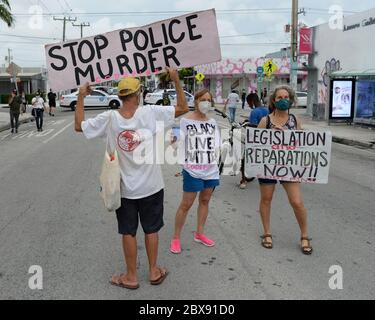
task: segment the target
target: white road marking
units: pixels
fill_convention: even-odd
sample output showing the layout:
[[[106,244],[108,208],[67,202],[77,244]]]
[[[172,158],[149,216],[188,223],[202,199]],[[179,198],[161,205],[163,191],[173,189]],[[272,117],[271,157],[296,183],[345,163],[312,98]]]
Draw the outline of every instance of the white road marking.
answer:
[[[53,139],[60,134],[70,126],[74,123],[72,122],[70,123],[64,127],[52,136],[46,140],[44,141],[43,142],[43,143],[47,143]]]

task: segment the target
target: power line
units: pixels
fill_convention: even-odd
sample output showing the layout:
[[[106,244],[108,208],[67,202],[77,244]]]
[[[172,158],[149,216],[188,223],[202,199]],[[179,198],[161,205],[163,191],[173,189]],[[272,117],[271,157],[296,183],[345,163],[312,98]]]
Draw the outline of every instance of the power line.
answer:
[[[305,7],[306,10],[315,11],[325,12],[329,13],[329,10],[327,9],[321,8],[317,8]],[[358,13],[360,12],[356,11],[343,10],[343,13],[347,13],[352,14]]]
[[[81,33],[81,38],[83,38],[83,28],[86,27],[90,27],[90,23],[86,22],[88,23],[85,22],[84,23],[76,24],[72,23],[72,25],[76,27],[80,27]]]
[[[249,42],[251,43],[229,43],[219,44],[222,46],[260,46],[273,45],[271,46],[278,45],[288,45],[291,43],[285,42],[280,42],[266,43],[268,42],[260,43],[253,43]]]
[[[246,37],[257,36],[261,35],[272,34],[277,34],[284,33],[284,31],[277,31],[273,32],[264,32],[248,34],[228,35],[220,36],[220,38],[227,38]],[[46,40],[61,40],[61,38],[49,37],[44,37],[32,36],[22,35],[4,34],[0,34],[0,36],[14,37],[23,38],[37,39]],[[82,23],[84,28],[90,26],[90,24],[88,23]],[[81,26],[81,24],[72,24],[75,26]]]
[[[248,34],[232,35],[219,36],[221,37],[219,38],[225,38],[242,37],[246,37],[262,35],[269,34],[273,34],[284,33],[284,31],[273,31],[271,32],[264,32]]]
[[[61,4],[60,0],[57,0],[58,3],[62,10],[63,10],[63,11],[65,15],[66,11],[62,4]]]
[[[53,17],[53,20],[62,21],[63,21],[63,41],[65,41],[66,27],[66,22],[74,22],[78,19],[77,18],[73,18],[69,16],[69,17],[64,16],[63,18],[59,18]]]
[[[72,13],[73,10],[70,6],[68,2],[65,0],[64,1],[66,5]]]
[[[61,40],[60,38],[46,37],[31,36],[21,35],[5,34],[0,34],[0,36],[10,37],[23,38],[37,39],[44,40]]]
[[[157,15],[182,14],[191,12],[189,11],[137,11],[121,12],[115,11],[117,12],[86,12],[88,13],[80,12],[70,12],[70,14],[78,16],[104,16],[102,15],[111,16],[115,16],[138,15],[142,16],[147,15]],[[276,9],[272,8],[270,9],[243,9],[221,10],[215,10],[219,14],[251,14],[268,13],[289,12],[291,8],[280,8]],[[42,13],[43,16],[59,15],[63,14],[60,12],[55,13]],[[32,14],[26,13],[14,13],[15,16],[28,16]]]

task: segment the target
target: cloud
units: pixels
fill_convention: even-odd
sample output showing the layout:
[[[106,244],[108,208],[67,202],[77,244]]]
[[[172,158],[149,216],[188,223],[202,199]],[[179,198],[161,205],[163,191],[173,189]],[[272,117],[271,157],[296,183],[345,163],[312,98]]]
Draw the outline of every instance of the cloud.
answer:
[[[148,0],[126,1],[110,0],[103,1],[95,0],[66,1],[73,7],[71,12],[63,1],[12,0],[12,9],[13,13],[27,13],[32,3],[40,3],[44,12],[48,12],[65,14],[103,12],[182,11],[189,12],[212,8],[217,10],[218,27],[220,36],[258,33],[267,32],[261,36],[221,38],[221,43],[227,43],[236,44],[240,43],[251,44],[247,46],[222,46],[223,56],[237,58],[241,57],[262,56],[269,52],[278,50],[286,45],[250,45],[257,43],[288,42],[290,35],[283,33],[284,25],[290,21],[290,12],[273,12],[253,14],[224,14],[219,10],[262,9],[289,8],[292,3],[288,0],[230,0],[178,0],[156,1]],[[43,44],[56,42],[62,38],[62,21],[54,21],[52,17],[43,17],[43,28],[29,28],[30,17],[17,16],[15,28],[7,28],[4,23],[0,23],[0,34],[54,38],[58,39],[30,39],[19,37],[5,37],[0,35],[0,57],[5,57],[9,48],[13,49],[14,61],[23,66],[40,66],[45,63]],[[122,28],[128,28],[145,25],[149,23],[168,18],[175,14],[165,15],[158,14],[115,16],[117,15],[104,16],[92,15],[88,16],[78,15],[78,22],[90,22],[90,28],[84,28],[84,35],[92,35]],[[328,7],[334,4],[341,4],[346,11],[363,11],[374,7],[374,0],[363,0],[355,2],[351,0],[300,0],[300,8],[323,8],[327,10],[322,12],[307,10],[307,16],[300,16],[300,20],[310,26],[326,22],[329,18]],[[67,39],[80,38],[80,28],[74,27],[68,22],[66,32]]]

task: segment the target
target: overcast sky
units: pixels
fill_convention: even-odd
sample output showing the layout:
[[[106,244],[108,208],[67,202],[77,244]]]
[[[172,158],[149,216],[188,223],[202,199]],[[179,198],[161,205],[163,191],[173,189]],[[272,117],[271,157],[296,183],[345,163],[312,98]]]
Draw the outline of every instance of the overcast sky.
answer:
[[[77,18],[77,23],[86,22],[90,23],[90,27],[84,28],[84,37],[123,28],[136,27],[186,13],[206,9],[213,8],[217,9],[217,19],[223,57],[230,58],[262,57],[267,53],[277,51],[281,48],[287,46],[290,41],[290,34],[284,34],[284,25],[290,23],[291,17],[290,11],[292,0],[165,0],[161,1],[149,0],[107,0],[103,1],[91,0],[82,0],[78,1],[66,0],[11,0],[11,4],[16,20],[15,27],[8,28],[4,23],[0,22],[0,65],[6,64],[5,58],[8,54],[8,48],[12,49],[13,61],[21,66],[33,66],[38,67],[45,66],[44,44],[62,41],[62,21],[53,21],[53,15],[60,17],[69,15]],[[300,21],[310,26],[327,22],[330,16],[329,7],[333,5],[341,5],[346,15],[375,8],[374,0],[299,0],[300,9],[305,8],[306,15],[299,15]],[[67,23],[66,39],[80,38],[80,28]],[[29,10],[42,10],[44,15],[40,21],[32,17]],[[257,9],[252,12],[248,9]]]

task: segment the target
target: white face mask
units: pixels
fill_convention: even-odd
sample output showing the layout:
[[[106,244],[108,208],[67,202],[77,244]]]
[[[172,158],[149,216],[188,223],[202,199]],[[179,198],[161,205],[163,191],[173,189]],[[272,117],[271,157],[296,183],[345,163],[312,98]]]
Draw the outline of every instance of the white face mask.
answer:
[[[211,102],[207,101],[201,101],[200,103],[199,101],[198,107],[199,111],[204,114],[206,114],[212,109],[212,105]]]

